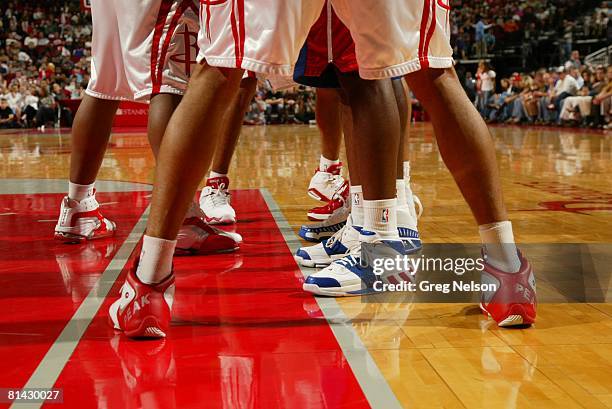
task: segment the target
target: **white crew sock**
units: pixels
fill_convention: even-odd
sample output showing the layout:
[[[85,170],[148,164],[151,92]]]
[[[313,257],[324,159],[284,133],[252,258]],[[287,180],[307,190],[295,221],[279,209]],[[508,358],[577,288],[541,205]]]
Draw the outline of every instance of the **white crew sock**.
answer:
[[[384,239],[399,239],[399,236],[397,226],[397,198],[392,199],[374,200],[363,200],[364,222],[363,228],[367,231],[371,231],[376,233]]]
[[[216,178],[223,177],[227,177],[227,174],[218,173],[214,171],[211,171],[209,177],[210,178]]]
[[[136,275],[144,284],[153,284],[160,283],[172,273],[172,260],[177,241],[175,240],[168,240],[144,235],[139,264],[137,268]]]
[[[332,160],[328,159],[321,155],[320,158],[319,170],[323,172],[326,172],[329,167],[333,165],[336,165],[340,163],[340,159]]]
[[[71,182],[69,182],[68,197],[73,200],[78,201],[85,199],[94,195],[95,182],[91,184],[86,185],[82,185]]]
[[[410,210],[411,215],[417,222],[418,217],[415,206],[414,200],[413,193],[411,189],[410,178],[410,161],[404,161],[403,164],[404,181],[405,185],[404,184],[405,189],[406,203]]]
[[[396,181],[396,185],[397,205],[400,206],[404,206],[408,204],[406,194],[406,184],[404,179],[397,179]]]
[[[512,225],[510,221],[503,221],[479,226],[479,232],[483,245],[484,245],[488,263],[500,270],[509,273],[515,273],[519,271],[521,266],[520,260],[518,256],[512,229]]]
[[[362,185],[350,185],[351,206],[351,210],[352,222],[354,226],[363,226],[364,220],[363,200]]]
[[[406,181],[409,186],[410,178],[410,162],[408,161],[404,161],[403,164],[403,168],[404,178]]]

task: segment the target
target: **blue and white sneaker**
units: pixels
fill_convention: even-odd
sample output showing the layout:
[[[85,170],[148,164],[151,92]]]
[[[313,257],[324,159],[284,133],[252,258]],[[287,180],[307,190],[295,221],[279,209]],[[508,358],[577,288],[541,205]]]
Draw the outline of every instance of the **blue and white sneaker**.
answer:
[[[381,275],[375,274],[374,262],[376,259],[401,257],[406,255],[404,244],[401,240],[383,240],[376,233],[362,230],[360,235],[361,243],[361,248],[342,258],[335,261],[327,267],[309,276],[303,285],[303,290],[318,295],[337,297],[344,296],[356,296],[372,294],[381,291],[381,282],[391,282],[396,283],[411,279],[409,273],[404,271],[386,271]]]
[[[302,238],[307,241],[319,243],[323,240],[331,237],[345,226],[347,220],[350,214],[350,200],[345,200],[343,205],[336,210],[324,221],[307,225],[302,225],[298,234]]]
[[[397,209],[397,221],[399,237],[404,244],[407,254],[411,254],[417,252],[422,249],[422,242],[421,242],[417,227],[417,220],[416,215],[413,215],[413,210],[408,206],[399,206]]]
[[[338,231],[332,236],[315,245],[302,247],[297,251],[294,257],[297,262],[302,266],[315,268],[327,266],[336,260],[344,257],[353,249],[359,247],[359,233],[362,227],[353,226],[350,215],[345,226]]]

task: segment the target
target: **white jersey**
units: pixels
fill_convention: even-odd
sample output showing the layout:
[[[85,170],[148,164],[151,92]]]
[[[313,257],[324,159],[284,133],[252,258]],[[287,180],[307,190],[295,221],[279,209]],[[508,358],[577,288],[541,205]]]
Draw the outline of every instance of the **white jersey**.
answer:
[[[199,7],[197,0],[176,1],[172,0],[92,0],[92,13],[93,27],[91,77],[86,93],[97,98],[117,100],[147,100],[152,94],[165,93],[183,94],[189,77],[196,63]]]
[[[205,59],[210,65],[222,67],[239,68],[266,74],[291,76],[296,61],[310,29],[321,13],[326,0],[202,0],[198,43],[200,50],[198,61]],[[379,79],[400,76],[425,68],[450,68],[453,63],[450,41],[450,0],[329,0],[338,16],[349,29],[355,45],[360,77],[368,79]]]

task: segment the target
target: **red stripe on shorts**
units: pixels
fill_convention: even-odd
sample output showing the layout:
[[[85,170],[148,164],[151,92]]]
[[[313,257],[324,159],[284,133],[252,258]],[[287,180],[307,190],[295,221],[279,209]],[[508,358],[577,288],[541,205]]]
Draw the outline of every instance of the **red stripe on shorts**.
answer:
[[[437,20],[436,13],[437,7],[435,2],[431,2],[432,10],[431,18],[431,22],[427,36],[425,44],[424,51],[425,61],[424,68],[429,68],[429,58],[428,58],[430,43],[437,26]]]
[[[238,62],[237,60],[237,64],[240,68],[241,66],[244,55],[245,35],[245,19],[244,4],[244,0],[237,0],[238,6],[239,28],[240,45],[239,43],[240,51],[240,57]]]
[[[151,55],[150,68],[150,74],[152,79],[153,89],[153,93],[159,92],[159,88],[161,87],[161,78],[158,78],[157,73],[157,69],[159,46],[164,30],[165,22],[172,6],[172,0],[163,0],[159,10],[155,26]]]
[[[234,46],[236,61],[236,68],[240,68],[241,59],[240,54],[239,36],[236,22],[235,9],[235,0],[229,0],[232,2],[231,15],[230,17],[231,21],[231,26],[234,42]]]

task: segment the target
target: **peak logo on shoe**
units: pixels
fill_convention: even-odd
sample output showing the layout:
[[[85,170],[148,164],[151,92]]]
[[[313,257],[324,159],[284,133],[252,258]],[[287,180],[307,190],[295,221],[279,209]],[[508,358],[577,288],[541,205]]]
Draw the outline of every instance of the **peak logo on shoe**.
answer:
[[[134,266],[129,271],[119,297],[109,308],[109,316],[112,324],[115,329],[124,331],[127,336],[133,338],[160,338],[165,337],[169,327],[175,287],[174,278],[172,274],[159,284],[146,284],[140,281],[136,275],[138,260],[136,260]]]

